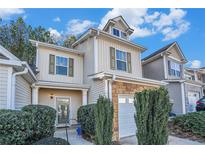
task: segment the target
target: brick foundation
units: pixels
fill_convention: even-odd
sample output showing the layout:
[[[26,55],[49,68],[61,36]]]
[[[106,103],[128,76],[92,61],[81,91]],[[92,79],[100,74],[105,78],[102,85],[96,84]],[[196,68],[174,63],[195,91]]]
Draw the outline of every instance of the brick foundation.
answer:
[[[152,86],[148,86],[137,84],[121,82],[114,81],[112,84],[112,99],[114,110],[114,117],[113,126],[114,124],[113,131],[113,140],[115,141],[119,141],[119,134],[118,117],[118,94],[134,94],[135,92],[139,92],[145,89],[150,89],[154,87]]]

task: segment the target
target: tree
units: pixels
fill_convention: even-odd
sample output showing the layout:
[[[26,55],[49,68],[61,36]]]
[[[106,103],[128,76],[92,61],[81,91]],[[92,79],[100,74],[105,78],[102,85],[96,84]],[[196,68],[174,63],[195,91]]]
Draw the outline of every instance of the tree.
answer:
[[[171,110],[171,104],[169,101],[168,91],[164,88],[162,87],[158,89],[149,90],[145,90],[141,92],[135,94],[134,101],[134,105],[136,110],[135,119],[136,124],[137,128],[137,132],[138,144],[141,145],[160,145],[167,144],[168,140],[168,115]]]
[[[76,37],[73,35],[68,36],[65,40],[64,39],[63,46],[66,47],[71,48],[72,46],[71,45],[76,41]]]
[[[112,102],[108,98],[101,96],[100,96],[97,101],[96,107],[95,110],[95,140],[96,144],[104,145],[108,145],[112,144],[112,138],[113,120],[113,106]]]

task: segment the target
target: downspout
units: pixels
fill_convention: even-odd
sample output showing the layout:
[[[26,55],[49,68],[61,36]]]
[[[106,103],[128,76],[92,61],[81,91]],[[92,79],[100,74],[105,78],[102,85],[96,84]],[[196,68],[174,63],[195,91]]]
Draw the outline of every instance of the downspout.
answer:
[[[17,72],[12,74],[12,85],[11,89],[12,87],[11,100],[11,109],[15,109],[15,101],[16,87],[16,76],[21,75],[28,73],[28,68],[23,68],[25,69],[21,72]]]

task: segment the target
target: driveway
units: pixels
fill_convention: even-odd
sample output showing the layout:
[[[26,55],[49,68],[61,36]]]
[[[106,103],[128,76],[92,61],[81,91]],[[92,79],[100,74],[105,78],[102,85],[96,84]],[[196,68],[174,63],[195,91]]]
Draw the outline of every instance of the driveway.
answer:
[[[205,143],[204,144],[196,141],[192,141],[188,139],[179,138],[174,136],[169,136],[168,144],[171,145],[204,145]],[[122,138],[120,142],[120,144],[125,145],[136,145],[137,143],[137,141],[136,136],[132,136],[130,137]]]

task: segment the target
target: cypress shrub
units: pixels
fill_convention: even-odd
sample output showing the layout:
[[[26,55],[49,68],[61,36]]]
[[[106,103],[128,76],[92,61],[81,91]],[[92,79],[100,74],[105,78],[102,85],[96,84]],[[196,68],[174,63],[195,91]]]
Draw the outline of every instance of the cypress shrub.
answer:
[[[112,137],[113,119],[113,106],[112,102],[108,98],[101,96],[100,96],[97,101],[96,107],[95,110],[95,124],[96,122],[95,129],[95,140],[96,144],[103,145],[108,145],[112,144]]]
[[[168,115],[171,110],[171,104],[169,101],[168,91],[165,88],[161,87],[161,88],[149,90],[145,90],[141,92],[135,94],[134,101],[134,105],[136,110],[135,119],[136,124],[137,128],[137,133],[136,135],[138,140],[138,144],[141,145],[160,145],[167,144],[168,138]]]

